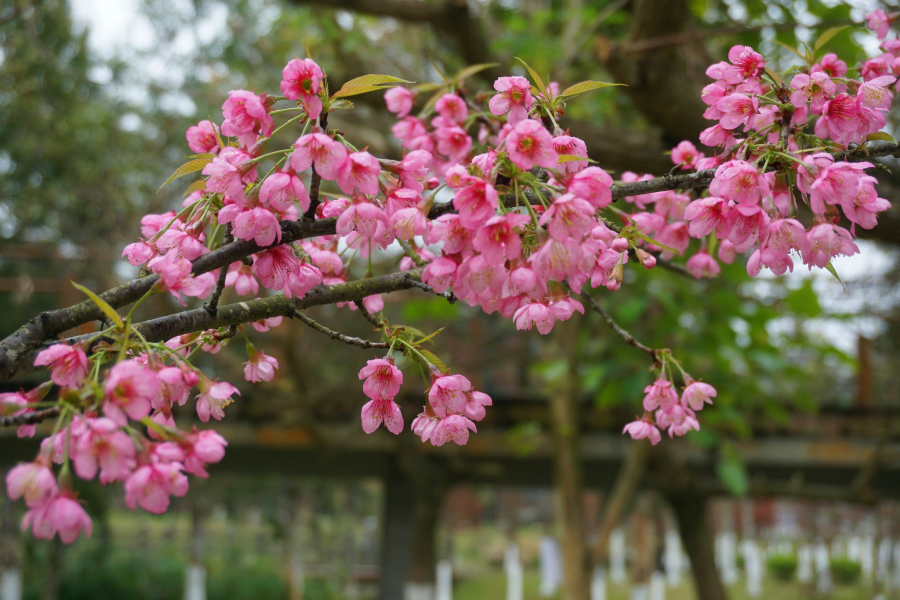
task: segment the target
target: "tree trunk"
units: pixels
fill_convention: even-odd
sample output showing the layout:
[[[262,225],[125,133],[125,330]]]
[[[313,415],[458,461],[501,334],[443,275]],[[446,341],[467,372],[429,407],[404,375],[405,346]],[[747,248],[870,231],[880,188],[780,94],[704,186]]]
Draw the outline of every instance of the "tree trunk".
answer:
[[[583,509],[581,460],[578,431],[577,402],[577,365],[576,336],[579,324],[577,318],[573,317],[566,324],[558,325],[559,331],[557,339],[561,348],[560,355],[568,358],[567,373],[552,385],[551,402],[551,415],[553,430],[554,458],[554,480],[560,524],[562,529],[563,587],[563,599],[568,600],[587,600],[589,596],[588,560]]]
[[[643,477],[645,471],[650,448],[650,444],[645,442],[637,442],[631,445],[629,452],[618,472],[612,489],[604,504],[602,516],[596,532],[597,536],[593,550],[594,567],[603,567],[608,559],[609,553],[609,537],[613,530],[623,520],[627,508],[632,501]]]
[[[686,490],[668,494],[668,499],[676,516],[683,545],[689,557],[698,600],[727,600],[728,596],[716,569],[713,536],[708,523],[708,499],[704,496]]]

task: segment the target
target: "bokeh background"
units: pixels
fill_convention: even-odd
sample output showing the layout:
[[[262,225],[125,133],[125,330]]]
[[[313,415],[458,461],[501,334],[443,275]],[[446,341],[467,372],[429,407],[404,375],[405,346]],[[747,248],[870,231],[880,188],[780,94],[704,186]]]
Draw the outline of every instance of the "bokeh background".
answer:
[[[750,280],[741,265],[726,266],[720,279],[700,282],[669,271],[628,269],[621,291],[596,295],[610,313],[646,345],[672,348],[689,372],[719,388],[715,406],[704,411],[702,430],[652,453],[620,438],[621,425],[633,419],[649,377],[645,357],[611,334],[595,313],[559,326],[550,336],[516,331],[511,321],[413,291],[385,298],[390,321],[440,333],[434,346],[446,363],[494,398],[494,406],[467,447],[433,450],[408,434],[396,438],[382,429],[366,437],[357,420],[364,398],[355,374],[374,354],[342,346],[294,322],[250,338],[282,364],[273,383],[250,386],[242,382],[243,343],[201,360],[205,370],[237,385],[243,394],[219,429],[231,443],[225,460],[162,517],[125,509],[120,490],[79,482],[96,530],[69,548],[18,534],[21,507],[4,500],[0,517],[0,596],[3,600],[132,598],[247,599],[431,598],[467,600],[553,597],[583,600],[563,585],[567,556],[584,556],[595,583],[592,598],[648,600],[718,598],[716,579],[732,598],[896,598],[900,587],[900,336],[898,298],[900,211],[892,209],[860,244],[861,255],[834,261],[842,283],[823,273]],[[626,170],[662,174],[673,165],[664,151],[706,127],[699,98],[705,68],[737,43],[757,47],[778,71],[797,61],[787,47],[813,43],[828,28],[846,26],[827,46],[851,66],[880,52],[876,38],[858,25],[876,3],[799,0],[101,0],[3,0],[0,4],[0,335],[6,335],[40,311],[80,301],[71,279],[98,291],[137,275],[119,256],[124,245],[138,239],[140,215],[177,207],[190,177],[156,191],[189,152],[183,131],[201,119],[218,117],[229,89],[276,91],[284,63],[309,52],[327,72],[333,88],[363,73],[385,73],[424,83],[472,63],[498,62],[467,84],[472,91],[487,90],[498,73],[524,74],[516,56],[565,85],[592,78],[630,86],[592,93],[572,103],[563,125],[585,140],[592,157],[617,176]],[[384,158],[402,155],[380,94],[369,94],[331,120],[354,144]],[[370,336],[368,323],[346,309],[322,306],[309,314],[350,335]],[[0,462],[4,468],[33,456],[37,444],[0,431]],[[409,423],[423,402],[416,371],[409,370],[400,402]],[[880,174],[880,193],[900,208],[900,170]],[[176,309],[173,299],[159,296],[140,307],[145,318]],[[9,391],[41,382],[40,374],[2,385]],[[394,269],[400,254],[388,254],[377,269]],[[284,132],[284,146],[300,132]]]

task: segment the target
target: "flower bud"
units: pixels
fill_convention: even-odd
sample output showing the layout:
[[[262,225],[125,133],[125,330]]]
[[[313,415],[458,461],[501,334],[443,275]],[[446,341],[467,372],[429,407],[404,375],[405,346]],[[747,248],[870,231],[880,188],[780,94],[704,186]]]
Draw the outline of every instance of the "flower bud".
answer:
[[[622,237],[618,237],[614,239],[611,245],[611,249],[617,252],[626,252],[629,248],[630,244],[627,238]]]
[[[657,260],[653,255],[646,251],[638,247],[635,251],[637,258],[646,269],[651,269],[655,267]]]

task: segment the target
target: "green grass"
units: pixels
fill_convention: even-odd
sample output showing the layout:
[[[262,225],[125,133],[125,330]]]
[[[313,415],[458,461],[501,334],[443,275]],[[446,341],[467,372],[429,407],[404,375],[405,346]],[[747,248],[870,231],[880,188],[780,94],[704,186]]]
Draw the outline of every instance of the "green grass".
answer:
[[[505,598],[505,575],[501,572],[494,572],[456,581],[453,594],[454,600],[495,600]],[[792,600],[813,599],[817,596],[803,585],[795,582],[787,583],[765,578],[762,593],[759,598],[766,600]],[[830,600],[869,600],[873,595],[871,587],[864,585],[836,586]],[[666,600],[692,600],[696,598],[690,577],[685,577],[677,588],[667,588]],[[538,593],[539,585],[539,576],[536,570],[527,570],[524,576],[524,600],[542,600]],[[607,600],[629,600],[629,585],[607,585]],[[752,600],[745,592],[744,582],[740,581],[729,589],[729,600]],[[550,600],[560,599],[558,595]]]

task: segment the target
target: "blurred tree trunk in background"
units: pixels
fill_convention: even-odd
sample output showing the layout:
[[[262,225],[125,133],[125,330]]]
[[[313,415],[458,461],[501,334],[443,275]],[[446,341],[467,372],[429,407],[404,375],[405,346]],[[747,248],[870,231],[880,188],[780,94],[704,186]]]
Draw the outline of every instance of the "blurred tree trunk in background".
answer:
[[[713,534],[709,526],[708,509],[708,497],[688,489],[668,493],[667,498],[675,514],[684,548],[689,557],[698,600],[727,600],[727,594],[716,567]]]

